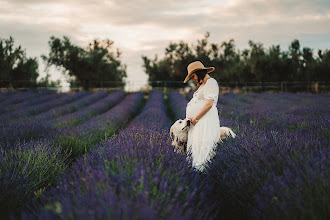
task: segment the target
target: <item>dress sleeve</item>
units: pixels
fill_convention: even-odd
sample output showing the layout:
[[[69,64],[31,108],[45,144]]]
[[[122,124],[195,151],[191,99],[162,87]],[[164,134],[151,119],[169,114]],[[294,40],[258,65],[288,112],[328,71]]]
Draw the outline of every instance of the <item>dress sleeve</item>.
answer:
[[[219,87],[216,80],[214,79],[207,81],[207,83],[206,84],[203,93],[204,91],[204,98],[205,100],[210,99],[214,100],[214,102],[217,102],[219,93]]]

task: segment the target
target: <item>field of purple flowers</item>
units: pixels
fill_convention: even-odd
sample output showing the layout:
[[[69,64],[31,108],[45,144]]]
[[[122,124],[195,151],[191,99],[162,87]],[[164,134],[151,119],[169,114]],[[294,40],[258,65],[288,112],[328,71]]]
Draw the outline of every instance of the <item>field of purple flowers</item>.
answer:
[[[204,174],[193,170],[184,156],[174,153],[168,133],[170,127],[176,119],[185,118],[185,108],[192,94],[185,97],[177,92],[167,93],[167,98],[160,92],[154,91],[147,95],[140,92],[128,94],[120,91],[109,94],[101,91],[96,93],[78,92],[74,94],[26,91],[0,93],[0,209],[1,217],[19,219],[233,219],[326,219],[329,215],[329,207],[330,106],[330,94],[315,95],[302,93],[259,93],[241,94],[227,93],[219,96],[218,107],[221,126],[231,127],[237,135],[236,139],[229,138],[218,146],[217,153]]]

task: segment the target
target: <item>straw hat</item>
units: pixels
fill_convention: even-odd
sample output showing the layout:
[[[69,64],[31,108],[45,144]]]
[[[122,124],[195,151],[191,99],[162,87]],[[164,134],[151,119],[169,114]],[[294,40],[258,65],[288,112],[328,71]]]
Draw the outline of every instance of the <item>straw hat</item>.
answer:
[[[185,83],[189,80],[191,76],[194,71],[204,69],[208,70],[207,71],[207,73],[213,72],[215,68],[213,67],[204,67],[204,66],[200,61],[197,61],[190,63],[187,68],[188,74],[185,79],[184,82]]]

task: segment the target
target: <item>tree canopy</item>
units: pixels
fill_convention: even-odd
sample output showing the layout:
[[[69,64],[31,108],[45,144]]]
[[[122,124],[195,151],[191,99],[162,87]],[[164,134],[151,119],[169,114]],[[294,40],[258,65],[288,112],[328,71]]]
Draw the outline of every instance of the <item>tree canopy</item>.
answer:
[[[118,49],[114,49],[113,46],[114,42],[107,39],[102,41],[95,40],[89,44],[86,48],[82,48],[72,43],[68,37],[64,36],[62,39],[52,36],[49,41],[50,51],[48,56],[42,55],[43,60],[47,63],[47,66],[55,65],[58,69],[62,69],[64,74],[67,74],[71,77],[73,77],[72,84],[75,83],[87,90],[98,85],[90,82],[102,82],[106,81],[117,82],[123,82],[124,77],[126,77],[126,65],[122,64],[120,60],[121,53]]]
[[[3,87],[11,87],[16,88],[23,87],[27,87],[29,88],[37,86],[37,79],[39,75],[38,70],[38,63],[36,58],[27,58],[25,50],[23,50],[21,46],[14,48],[14,40],[11,36],[9,39],[0,39],[0,85]]]
[[[183,81],[187,73],[187,69],[188,64],[196,60],[200,60],[205,66],[212,66],[217,70],[211,75],[220,82],[259,82],[302,81],[330,81],[330,49],[319,50],[316,57],[312,48],[305,47],[301,49],[299,40],[294,39],[289,46],[287,51],[282,51],[279,45],[273,45],[267,49],[259,42],[248,41],[250,47],[241,51],[236,49],[234,38],[220,44],[208,42],[210,34],[207,32],[202,39],[198,40],[196,44],[189,45],[183,41],[171,43],[165,50],[164,57],[160,60],[156,54],[154,60],[142,55],[144,69],[149,78],[151,85],[153,85],[153,81],[161,80],[174,81]]]

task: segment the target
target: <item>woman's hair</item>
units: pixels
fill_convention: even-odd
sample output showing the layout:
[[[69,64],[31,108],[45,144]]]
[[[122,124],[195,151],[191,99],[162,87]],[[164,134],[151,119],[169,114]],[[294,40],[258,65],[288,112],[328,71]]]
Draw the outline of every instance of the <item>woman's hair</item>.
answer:
[[[207,69],[199,69],[201,70],[196,70],[194,73],[197,75],[198,79],[198,83],[202,84],[201,83],[201,80],[202,82],[205,77],[207,73]]]

